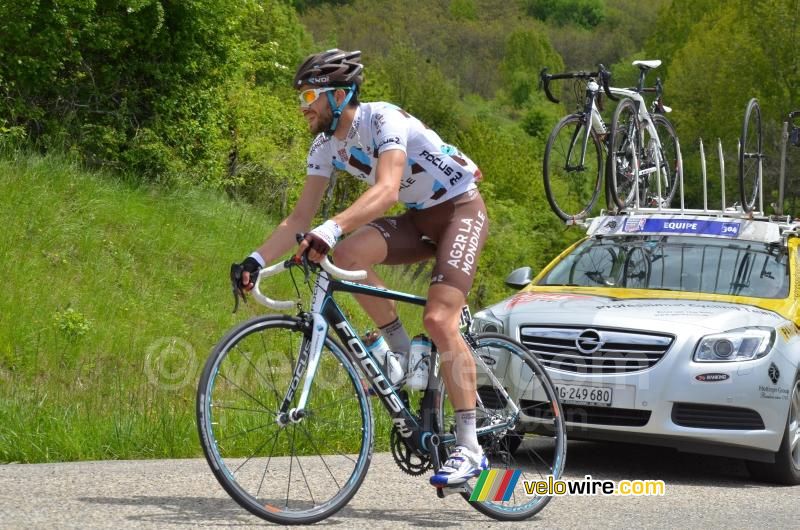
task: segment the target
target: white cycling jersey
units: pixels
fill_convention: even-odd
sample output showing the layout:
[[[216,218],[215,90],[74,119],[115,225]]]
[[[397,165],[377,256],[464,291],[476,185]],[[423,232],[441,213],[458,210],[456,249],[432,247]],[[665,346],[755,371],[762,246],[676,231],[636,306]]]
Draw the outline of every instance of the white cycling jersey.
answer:
[[[334,168],[346,171],[371,185],[375,184],[377,157],[385,151],[396,149],[404,151],[407,156],[407,164],[403,174],[398,199],[410,208],[425,209],[440,203],[476,187],[475,182],[483,177],[475,163],[455,147],[442,141],[438,134],[420,121],[396,106],[385,102],[360,103],[345,141],[319,134],[311,146],[307,160],[307,174],[330,177]]]

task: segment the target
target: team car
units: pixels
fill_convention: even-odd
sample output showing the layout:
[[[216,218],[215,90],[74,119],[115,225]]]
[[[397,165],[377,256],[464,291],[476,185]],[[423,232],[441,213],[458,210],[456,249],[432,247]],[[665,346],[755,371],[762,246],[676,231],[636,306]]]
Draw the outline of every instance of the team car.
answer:
[[[753,476],[778,483],[799,484],[800,476],[800,224],[789,219],[749,218],[744,216],[663,214],[601,216],[587,221],[587,236],[567,249],[533,278],[529,267],[514,270],[505,281],[520,292],[475,314],[472,325],[476,332],[501,332],[522,343],[543,362],[559,393],[570,438],[632,442],[674,447],[683,451],[744,458]],[[515,382],[526,380],[512,360],[487,355],[485,359],[512,392],[520,392],[522,429],[534,431],[541,427],[544,410],[535,390],[515,388]]]

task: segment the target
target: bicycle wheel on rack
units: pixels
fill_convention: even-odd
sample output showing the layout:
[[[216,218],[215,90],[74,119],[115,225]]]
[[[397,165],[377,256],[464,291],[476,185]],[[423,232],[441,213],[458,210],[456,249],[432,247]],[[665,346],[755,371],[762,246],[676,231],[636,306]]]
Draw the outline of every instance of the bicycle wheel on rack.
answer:
[[[543,168],[544,187],[547,199],[554,213],[564,221],[585,217],[590,214],[599,196],[603,172],[601,143],[595,132],[591,131],[584,151],[584,143],[586,131],[586,118],[580,114],[572,114],[565,117],[555,126],[548,139],[544,155]]]
[[[554,386],[539,360],[534,357],[524,345],[498,333],[482,333],[474,336],[474,351],[477,368],[478,399],[476,409],[476,427],[491,469],[497,471],[495,483],[513,477],[515,471],[519,471],[512,489],[510,481],[503,492],[489,496],[490,487],[484,487],[480,480],[475,482],[473,492],[461,494],[477,510],[497,520],[522,520],[533,516],[545,507],[552,497],[539,495],[527,495],[525,481],[547,480],[548,475],[557,481],[563,473],[566,459],[566,433],[561,406]],[[445,400],[445,392],[440,392],[439,412],[441,433],[455,433],[455,419],[452,407]],[[509,428],[481,434],[486,427],[499,425]],[[473,494],[480,500],[469,501]]]
[[[611,205],[621,209],[635,205],[636,199],[636,184],[639,180],[639,158],[641,151],[639,130],[640,126],[635,103],[629,99],[624,99],[618,105],[613,115],[609,137],[609,144],[606,173],[607,187]],[[640,183],[639,189],[640,205],[644,198],[644,190]]]
[[[646,252],[640,247],[633,247],[627,251],[625,261],[623,275],[623,283],[624,287],[642,289],[649,287],[650,283],[650,274],[651,270],[650,261]]]
[[[680,153],[678,137],[672,124],[665,116],[656,113],[652,118],[661,146],[660,157],[661,171],[654,173],[661,181],[661,197],[656,197],[658,188],[653,179],[649,179],[648,186],[648,195],[651,202],[660,201],[662,207],[669,208],[682,179],[682,170],[683,166]]]
[[[618,275],[619,271],[617,252],[612,247],[594,246],[584,248],[578,256],[574,258],[569,275],[569,283],[574,285],[587,286],[614,287],[619,285]]]
[[[358,373],[339,345],[331,337],[326,338],[303,416],[298,418],[280,417],[279,411],[290,386],[297,387],[288,410],[296,407],[302,388],[293,378],[299,353],[311,334],[309,323],[297,317],[283,316],[261,316],[245,322],[231,330],[218,344],[210,355],[200,379],[197,396],[197,421],[201,444],[207,460],[218,481],[237,503],[258,517],[280,524],[309,524],[328,517],[344,506],[360,487],[369,466],[374,438],[371,406],[362,387]]]
[[[761,178],[763,153],[761,116],[760,107],[756,98],[752,98],[748,103],[743,123],[739,147],[739,183],[742,208],[746,212],[751,212],[756,207],[756,203],[759,193],[759,182]]]

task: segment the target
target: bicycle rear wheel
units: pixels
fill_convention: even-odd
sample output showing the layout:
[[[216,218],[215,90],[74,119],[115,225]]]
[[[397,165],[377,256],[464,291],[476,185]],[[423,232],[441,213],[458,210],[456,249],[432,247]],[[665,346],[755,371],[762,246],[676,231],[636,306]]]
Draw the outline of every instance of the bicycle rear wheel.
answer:
[[[660,157],[660,171],[656,173],[661,180],[661,197],[655,197],[658,189],[656,184],[652,179],[648,185],[649,196],[656,201],[660,201],[662,207],[669,207],[682,180],[682,173],[683,165],[681,160],[677,135],[671,122],[664,115],[656,114],[652,118],[661,146]]]
[[[565,117],[555,126],[548,139],[544,155],[543,168],[544,187],[547,199],[554,213],[564,221],[585,217],[590,213],[598,198],[602,181],[602,154],[601,143],[594,131],[590,131],[585,153],[583,147],[586,131],[586,118],[580,114],[573,114]]]
[[[760,107],[756,98],[752,98],[748,103],[745,114],[739,148],[739,179],[740,195],[742,207],[745,212],[750,212],[755,208],[759,192],[759,182],[761,178],[763,150],[762,141],[762,131]]]
[[[475,490],[461,495],[477,510],[497,520],[524,520],[536,514],[546,506],[552,497],[526,494],[525,482],[543,480],[552,475],[555,481],[562,476],[566,459],[566,434],[562,411],[554,386],[541,364],[522,344],[498,333],[486,333],[474,336],[474,354],[477,366],[478,401],[476,408],[476,425],[479,440],[489,461],[491,475],[482,481],[478,479],[473,485]],[[446,404],[443,391],[438,406],[440,413],[442,433],[455,433],[455,418],[451,407]],[[473,496],[480,500],[469,500]]]
[[[639,158],[642,151],[640,143],[640,126],[635,103],[629,99],[624,99],[618,105],[612,118],[606,169],[607,191],[612,206],[622,209],[636,205],[636,186],[639,181]],[[639,197],[640,203],[645,200],[645,189],[639,182]]]
[[[302,377],[309,361],[298,355],[311,335],[310,323],[299,318],[287,316],[261,316],[233,328],[217,345],[208,359],[199,383],[197,397],[197,418],[200,440],[207,460],[218,481],[237,503],[258,517],[280,524],[309,524],[328,517],[344,506],[357,491],[368,469],[374,440],[371,406],[361,385],[357,371],[336,342],[327,337],[302,417],[291,418],[281,414],[281,407],[290,387],[297,388],[286,411],[297,406],[304,378],[294,379],[297,364]]]

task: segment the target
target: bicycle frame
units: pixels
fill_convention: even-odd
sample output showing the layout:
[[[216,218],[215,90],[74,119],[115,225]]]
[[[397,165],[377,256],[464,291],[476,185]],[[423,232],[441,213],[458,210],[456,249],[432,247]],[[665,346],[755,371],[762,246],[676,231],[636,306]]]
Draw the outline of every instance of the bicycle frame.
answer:
[[[372,296],[425,307],[427,299],[409,294],[331,278],[331,274],[323,269],[316,277],[311,302],[311,312],[299,314],[302,318],[311,324],[311,334],[303,340],[290,384],[278,414],[278,421],[285,424],[301,421],[320,359],[325,339],[329,330],[333,331],[345,347],[345,354],[360,371],[386,409],[399,433],[411,447],[425,453],[430,453],[435,465],[439,464],[437,447],[456,441],[453,434],[437,432],[438,424],[435,414],[435,403],[439,399],[438,372],[438,353],[434,346],[431,351],[428,385],[421,403],[422,425],[409,409],[407,403],[392,386],[374,356],[365,346],[332,296],[337,291]],[[503,393],[503,397],[513,409],[512,421],[477,428],[477,436],[481,436],[510,428],[521,412],[480,356],[474,355],[475,363],[481,363],[486,373]],[[289,408],[297,390],[303,381],[301,392],[296,408]],[[256,294],[260,295],[258,284],[264,275],[274,274],[275,270],[263,269],[256,286]],[[469,334],[461,333],[469,346],[473,342]],[[268,306],[275,307],[280,303],[268,299]],[[289,262],[285,262],[284,269],[293,265]]]
[[[668,185],[666,175],[661,171],[662,163],[661,157],[662,149],[662,144],[649,111],[643,97],[637,90],[613,87],[608,87],[612,94],[633,100],[637,111],[637,117],[641,123],[645,125],[646,130],[650,137],[651,141],[655,141],[655,164],[653,168],[649,168],[642,171],[639,166],[638,159],[634,165],[634,181],[638,184],[640,176],[654,172],[658,173],[656,180],[657,185],[656,192],[658,197],[662,197],[662,178],[664,181],[664,186]],[[640,208],[639,186],[637,185],[634,190],[636,209]],[[644,129],[638,130],[639,138],[639,145],[644,146]],[[656,209],[660,211],[661,206],[660,200]]]

